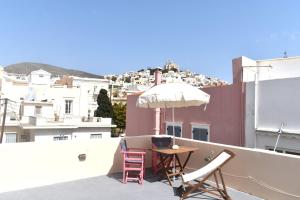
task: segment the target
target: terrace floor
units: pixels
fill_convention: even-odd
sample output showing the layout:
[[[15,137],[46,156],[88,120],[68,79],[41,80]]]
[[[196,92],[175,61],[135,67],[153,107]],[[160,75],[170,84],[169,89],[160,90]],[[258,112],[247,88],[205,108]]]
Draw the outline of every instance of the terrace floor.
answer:
[[[76,200],[98,200],[102,199],[119,200],[158,200],[156,199],[165,200],[176,200],[180,198],[174,193],[174,189],[168,185],[168,184],[165,180],[159,181],[155,177],[151,175],[147,177],[142,186],[134,182],[130,182],[126,184],[121,183],[121,174],[119,173],[111,176],[102,176],[57,184],[35,188],[9,192],[0,194],[0,200]],[[229,188],[227,188],[232,200],[261,200],[260,198]],[[216,200],[212,196],[204,194],[200,194],[188,199],[207,200]]]

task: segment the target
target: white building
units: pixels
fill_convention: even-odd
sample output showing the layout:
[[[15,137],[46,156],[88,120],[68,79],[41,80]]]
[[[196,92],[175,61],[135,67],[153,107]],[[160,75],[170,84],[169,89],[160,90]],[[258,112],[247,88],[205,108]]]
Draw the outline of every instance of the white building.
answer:
[[[234,61],[238,67],[242,67],[242,81],[246,84],[245,111],[245,145],[248,147],[253,147],[265,149],[274,149],[278,137],[278,133],[281,127],[283,133],[280,137],[277,148],[278,151],[300,155],[300,102],[299,104],[300,92],[299,88],[300,82],[300,57],[281,58],[265,60],[253,60],[243,57]]]
[[[72,77],[74,86],[70,87],[54,84],[51,78],[51,74],[43,70],[33,71],[28,77],[28,81],[24,80],[18,80],[8,75],[2,70],[0,74],[1,92],[1,98],[7,98],[11,100],[8,103],[8,111],[5,126],[5,133],[3,137],[3,142],[51,141],[58,140],[74,139],[79,140],[85,139],[106,138],[111,136],[111,128],[116,126],[111,124],[111,118],[93,118],[94,111],[97,107],[96,98],[101,88],[108,89],[108,81],[100,79],[95,79]],[[5,107],[2,100],[0,111],[2,115]]]
[[[83,120],[79,118],[67,119],[60,119],[56,120],[55,118],[50,119],[41,117],[29,117],[30,124],[22,124],[22,128],[23,132],[19,139],[25,138],[30,141],[41,142],[45,142],[63,140],[85,140],[94,139],[111,138],[111,128],[116,126],[111,124],[111,118],[95,118],[87,119]]]
[[[4,72],[3,68],[0,68],[0,82],[1,88],[0,86],[1,92],[1,98],[7,98],[12,99],[18,101],[22,100],[28,93],[29,84],[28,83],[28,79],[18,79],[16,75],[9,74],[5,72]]]
[[[28,113],[34,113],[33,116],[23,116],[21,119],[14,116],[17,116],[10,111],[7,115],[5,126],[5,130],[3,138],[3,143],[26,142],[48,142],[62,140],[85,140],[92,139],[111,138],[111,128],[116,126],[111,124],[111,118],[95,118],[85,119],[77,117],[72,119],[56,118],[55,117],[49,118],[46,113],[52,113],[53,109],[52,107],[53,103],[37,102],[27,102],[22,105],[24,110],[28,111]]]
[[[80,88],[81,100],[80,105],[81,107],[87,104],[87,108],[86,110],[82,110],[80,114],[83,115],[87,116],[89,111],[92,117],[95,109],[96,111],[97,105],[97,98],[99,93],[101,89],[106,89],[109,93],[109,80],[104,79],[86,78],[76,77],[72,76],[73,82],[73,87],[78,88]]]
[[[43,70],[35,70],[37,71],[32,71],[29,76],[28,79],[30,84],[35,85],[50,85],[51,81],[51,73],[48,72]]]

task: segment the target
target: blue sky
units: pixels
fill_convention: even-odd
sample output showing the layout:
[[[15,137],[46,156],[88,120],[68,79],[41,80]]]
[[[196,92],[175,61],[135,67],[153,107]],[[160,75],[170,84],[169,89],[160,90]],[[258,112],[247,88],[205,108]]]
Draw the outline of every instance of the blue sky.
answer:
[[[140,69],[144,67],[161,66],[169,59],[174,61],[184,69],[189,69],[195,72],[217,77],[231,82],[231,63],[232,59],[243,55],[255,59],[282,57],[285,50],[289,56],[300,55],[300,1],[252,0],[245,1],[239,0],[234,1],[226,0],[190,0],[186,1],[166,0],[121,0],[117,1],[61,0],[0,0],[0,64],[4,66],[15,63],[26,61],[39,62],[101,74],[121,73]]]

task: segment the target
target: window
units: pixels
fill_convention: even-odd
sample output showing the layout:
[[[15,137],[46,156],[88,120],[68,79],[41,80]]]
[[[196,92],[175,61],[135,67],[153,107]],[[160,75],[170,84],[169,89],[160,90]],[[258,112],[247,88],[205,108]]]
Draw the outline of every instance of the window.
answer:
[[[6,143],[16,143],[17,141],[17,137],[16,133],[5,133],[6,138],[5,142],[6,140]]]
[[[22,134],[21,137],[21,142],[29,142],[30,140],[30,135],[26,134]]]
[[[65,100],[65,114],[72,114],[72,106],[73,100]]]
[[[90,139],[101,139],[102,138],[102,134],[101,133],[99,134],[92,134],[90,135]]]
[[[16,121],[16,116],[15,115],[11,115],[10,118],[11,121]]]
[[[209,125],[194,124],[194,126],[192,123],[192,139],[202,141],[209,141]]]
[[[41,115],[41,113],[42,107],[40,106],[35,106],[35,114],[36,116]]]
[[[98,94],[94,94],[93,97],[94,102],[97,102]]]
[[[54,138],[53,136],[53,141],[67,140],[68,140],[68,136],[55,136]]]
[[[173,137],[173,125],[174,127],[175,137],[182,137],[182,124],[180,123],[172,123],[168,122],[167,124],[166,122],[166,134],[168,135],[172,135]]]
[[[41,74],[40,75],[39,73],[39,77],[42,78],[45,76]]]

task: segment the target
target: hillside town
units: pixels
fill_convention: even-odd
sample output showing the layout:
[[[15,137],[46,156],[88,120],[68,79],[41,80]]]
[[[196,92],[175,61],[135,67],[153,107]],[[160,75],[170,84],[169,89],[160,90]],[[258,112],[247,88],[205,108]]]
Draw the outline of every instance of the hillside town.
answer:
[[[127,93],[131,93],[141,91],[148,89],[154,85],[155,80],[154,73],[156,69],[162,70],[162,83],[180,82],[184,82],[196,87],[200,88],[217,86],[228,85],[227,82],[214,77],[192,72],[189,70],[182,70],[179,65],[172,61],[168,61],[161,67],[153,67],[143,68],[137,71],[133,72],[127,72],[123,74],[117,75],[105,75],[105,78],[109,80],[111,85],[116,88],[113,93],[113,96],[118,97],[126,96]]]
[[[214,86],[227,85],[228,83],[224,81],[217,78],[195,73],[188,70],[181,70],[177,64],[171,61],[167,61],[162,68],[158,67],[149,68],[145,69],[141,69],[135,72],[127,72],[123,74],[119,75],[106,75],[105,78],[110,80],[114,84],[122,85],[122,84],[127,86],[134,85],[153,86],[155,80],[154,76],[154,72],[157,68],[162,70],[162,82],[165,83],[182,81],[192,85],[199,88],[208,87]]]

